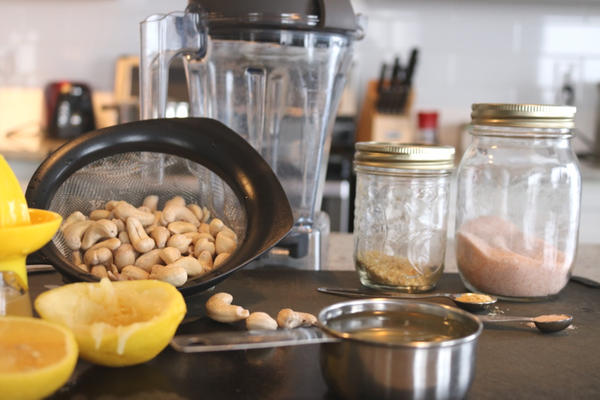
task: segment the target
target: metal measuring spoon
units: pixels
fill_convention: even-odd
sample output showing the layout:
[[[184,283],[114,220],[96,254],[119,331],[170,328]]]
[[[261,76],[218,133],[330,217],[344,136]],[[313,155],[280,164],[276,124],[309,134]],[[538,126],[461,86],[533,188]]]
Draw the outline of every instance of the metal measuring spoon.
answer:
[[[484,311],[497,301],[497,297],[485,295],[489,300],[483,302],[476,298],[481,295],[474,293],[459,293],[455,294],[447,293],[413,294],[390,292],[378,292],[347,288],[337,288],[321,287],[317,289],[320,292],[348,297],[361,298],[383,298],[414,299],[437,298],[443,297],[448,298],[454,302],[458,307],[467,311],[474,312]]]
[[[502,322],[533,322],[540,331],[544,333],[553,333],[561,331],[567,328],[571,325],[573,318],[571,315],[564,314],[554,315],[544,315],[536,317],[526,317],[508,316],[490,315],[476,316],[483,322],[489,322],[493,323]]]

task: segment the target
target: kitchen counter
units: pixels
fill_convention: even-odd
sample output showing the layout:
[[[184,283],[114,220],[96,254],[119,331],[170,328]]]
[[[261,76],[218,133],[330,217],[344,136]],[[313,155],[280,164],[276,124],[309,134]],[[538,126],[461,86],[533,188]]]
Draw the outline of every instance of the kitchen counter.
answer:
[[[231,399],[332,399],[320,372],[318,344],[256,350],[190,354],[178,353],[169,346],[153,360],[140,365],[123,368],[104,368],[79,360],[71,380],[50,399]],[[549,313],[568,313],[574,316],[573,326],[564,331],[553,334],[543,334],[525,323],[509,323],[501,325],[487,325],[479,338],[475,378],[467,399],[600,399],[600,290],[570,281],[566,288],[555,299],[536,303],[513,303],[499,301],[493,310],[495,314],[533,316]],[[224,291],[232,294],[237,304],[254,311],[263,311],[273,315],[285,307],[316,314],[321,308],[346,299],[317,292],[319,286],[340,286],[355,287],[359,285],[357,275],[351,271],[303,271],[287,269],[240,270],[217,286],[214,292]],[[178,334],[245,330],[243,323],[227,324],[217,323],[205,317],[205,303],[210,293],[187,298],[188,312],[185,322],[179,327]],[[61,277],[55,272],[34,274],[30,276],[31,293],[34,298],[44,290],[44,285],[61,284]],[[444,273],[435,291],[456,292],[465,290],[457,274]],[[429,301],[450,305],[450,301],[443,298]]]

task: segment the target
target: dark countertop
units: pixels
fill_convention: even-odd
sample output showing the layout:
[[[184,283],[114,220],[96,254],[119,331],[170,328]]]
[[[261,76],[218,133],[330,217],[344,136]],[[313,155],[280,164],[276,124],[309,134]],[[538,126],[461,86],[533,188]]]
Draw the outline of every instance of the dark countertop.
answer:
[[[319,361],[319,345],[304,345],[269,349],[189,354],[178,353],[169,346],[153,360],[137,366],[121,368],[99,367],[80,360],[71,380],[50,399],[230,399],[331,399],[320,372]],[[533,316],[554,313],[567,313],[574,316],[573,325],[565,331],[554,334],[543,334],[527,324],[486,325],[478,344],[477,370],[467,399],[600,399],[600,291],[575,282],[570,282],[557,298],[542,302],[530,303],[499,302],[493,313],[508,315]],[[217,286],[213,292],[225,291],[233,295],[234,303],[252,311],[264,311],[275,317],[279,310],[286,307],[315,314],[324,307],[347,299],[317,292],[318,286],[336,286],[359,287],[359,281],[354,271],[303,271],[283,269],[240,270]],[[243,323],[221,324],[205,318],[204,303],[212,293],[187,298],[188,314],[177,334],[245,330]],[[32,299],[44,290],[44,285],[62,284],[59,274],[52,272],[34,274],[29,277]],[[444,273],[435,292],[465,292],[458,274]],[[452,305],[450,300],[442,298],[429,301]]]

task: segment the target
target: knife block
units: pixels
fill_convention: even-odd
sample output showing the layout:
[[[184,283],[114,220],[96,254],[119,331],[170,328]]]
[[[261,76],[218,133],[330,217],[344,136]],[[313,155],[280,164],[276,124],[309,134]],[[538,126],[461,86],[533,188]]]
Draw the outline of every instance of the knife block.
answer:
[[[378,87],[378,81],[370,81],[368,85],[367,91],[359,119],[356,137],[356,142],[363,141],[402,142],[406,143],[413,142],[415,137],[415,129],[414,122],[410,114],[414,97],[414,90],[409,92],[404,109],[402,113],[394,114],[380,113],[377,109],[377,102],[379,98]]]

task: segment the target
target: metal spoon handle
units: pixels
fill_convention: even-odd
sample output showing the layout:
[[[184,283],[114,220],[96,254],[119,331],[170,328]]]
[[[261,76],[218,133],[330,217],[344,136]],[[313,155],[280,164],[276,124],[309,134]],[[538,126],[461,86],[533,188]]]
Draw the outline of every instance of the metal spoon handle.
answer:
[[[374,292],[372,293],[364,291],[360,289],[344,288],[322,287],[317,288],[319,292],[338,295],[347,297],[360,298],[393,298],[416,299],[430,298],[445,297],[449,297],[449,295],[445,293],[417,294],[412,294],[389,292]]]
[[[534,318],[530,317],[509,316],[493,315],[478,315],[477,317],[483,322],[491,322],[489,323],[498,322],[529,322],[534,321]]]
[[[316,326],[311,328],[299,328],[292,330],[262,331],[236,331],[212,333],[184,335],[176,336],[171,340],[171,346],[177,351],[190,353],[257,349],[288,346],[337,342],[341,340],[328,336]]]

